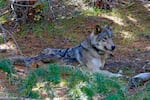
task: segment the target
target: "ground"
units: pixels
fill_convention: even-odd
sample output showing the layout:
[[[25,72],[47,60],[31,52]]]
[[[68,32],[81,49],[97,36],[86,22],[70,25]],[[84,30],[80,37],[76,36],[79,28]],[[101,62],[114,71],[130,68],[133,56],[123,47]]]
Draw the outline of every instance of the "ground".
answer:
[[[92,31],[94,25],[99,24],[106,24],[110,22],[113,22],[114,32],[115,36],[114,41],[116,48],[114,52],[114,57],[111,58],[106,61],[106,64],[104,69],[106,69],[112,72],[118,73],[118,72],[122,74],[127,76],[132,77],[132,76],[142,72],[149,72],[150,70],[150,23],[150,12],[143,6],[144,4],[137,2],[138,3],[128,6],[130,7],[125,8],[121,8],[118,10],[114,11],[114,13],[117,17],[121,18],[120,22],[124,24],[120,24],[116,22],[115,18],[112,19],[112,18],[108,16],[112,16],[113,14],[99,14],[96,16],[85,16],[73,17],[72,19],[61,21],[63,20],[58,20],[58,22],[63,22],[51,27],[48,23],[47,25],[46,22],[42,22],[43,24],[40,22],[36,24],[45,25],[45,27],[41,26],[36,28],[38,31],[38,28],[45,28],[41,31],[42,30],[35,32],[33,30],[35,24],[26,26],[23,26],[26,28],[19,28],[20,31],[16,33],[15,34],[16,39],[22,51],[25,56],[34,56],[40,52],[43,49],[47,47],[64,48],[72,47],[76,45],[89,36],[91,31]],[[7,77],[5,73],[1,71],[0,74],[0,92],[7,91],[13,91],[17,88],[8,83]],[[27,72],[29,69],[25,67],[21,66],[15,66],[18,71],[22,71]],[[28,32],[23,30],[28,29]],[[142,8],[137,8],[140,6]],[[128,35],[132,35],[130,36],[128,38]],[[2,54],[3,56],[6,54]],[[51,28],[54,28],[54,30],[52,29]],[[50,27],[51,30],[49,30]]]

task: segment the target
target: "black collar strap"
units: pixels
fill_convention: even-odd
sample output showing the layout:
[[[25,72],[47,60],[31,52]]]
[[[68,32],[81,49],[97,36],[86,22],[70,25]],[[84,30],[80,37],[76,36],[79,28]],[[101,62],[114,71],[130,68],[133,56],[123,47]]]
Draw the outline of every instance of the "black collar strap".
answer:
[[[92,47],[98,54],[103,55],[106,53],[104,51],[99,49],[94,46],[92,46]]]

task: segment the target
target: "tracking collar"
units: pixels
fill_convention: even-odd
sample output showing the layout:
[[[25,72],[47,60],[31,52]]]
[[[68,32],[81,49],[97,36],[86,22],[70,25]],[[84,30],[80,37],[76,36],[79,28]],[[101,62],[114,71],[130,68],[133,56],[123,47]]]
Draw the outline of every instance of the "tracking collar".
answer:
[[[91,47],[99,54],[102,55],[106,54],[105,53],[105,51],[99,49],[94,46]]]

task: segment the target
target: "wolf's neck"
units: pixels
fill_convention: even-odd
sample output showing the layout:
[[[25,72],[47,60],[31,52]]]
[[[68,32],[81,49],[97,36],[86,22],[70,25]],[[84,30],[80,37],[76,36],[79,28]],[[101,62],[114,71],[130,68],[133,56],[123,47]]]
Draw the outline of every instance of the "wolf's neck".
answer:
[[[104,55],[106,53],[104,51],[99,49],[94,46],[91,47],[95,50],[93,51],[95,51],[100,55]]]

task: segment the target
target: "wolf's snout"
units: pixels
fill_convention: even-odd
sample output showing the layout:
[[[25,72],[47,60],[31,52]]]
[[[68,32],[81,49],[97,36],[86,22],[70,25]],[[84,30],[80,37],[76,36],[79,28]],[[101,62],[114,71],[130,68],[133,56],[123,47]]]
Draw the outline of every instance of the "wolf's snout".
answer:
[[[111,50],[114,50],[115,48],[115,46],[111,46]]]

